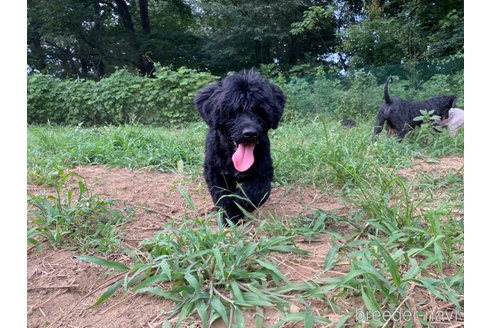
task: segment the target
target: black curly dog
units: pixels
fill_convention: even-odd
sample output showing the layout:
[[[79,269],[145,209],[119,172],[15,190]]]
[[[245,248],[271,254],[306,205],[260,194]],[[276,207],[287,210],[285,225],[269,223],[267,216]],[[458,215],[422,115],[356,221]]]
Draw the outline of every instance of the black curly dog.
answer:
[[[209,128],[206,140],[204,168],[204,174],[208,189],[216,206],[223,209],[226,213],[221,222],[227,226],[226,218],[236,225],[244,216],[241,208],[249,212],[262,205],[269,197],[274,170],[270,153],[269,129],[276,129],[283,114],[286,97],[279,87],[271,83],[252,70],[230,75],[200,90],[195,98],[195,107]]]
[[[421,125],[423,121],[414,121],[414,118],[422,115],[420,110],[434,110],[433,115],[437,115],[444,119],[448,118],[448,113],[451,108],[455,107],[456,101],[456,96],[435,96],[423,101],[409,101],[395,97],[390,97],[388,90],[388,83],[392,81],[392,77],[388,77],[384,87],[384,102],[381,106],[377,116],[374,132],[375,137],[382,131],[385,121],[387,129],[397,135],[398,139],[402,140],[408,132]]]

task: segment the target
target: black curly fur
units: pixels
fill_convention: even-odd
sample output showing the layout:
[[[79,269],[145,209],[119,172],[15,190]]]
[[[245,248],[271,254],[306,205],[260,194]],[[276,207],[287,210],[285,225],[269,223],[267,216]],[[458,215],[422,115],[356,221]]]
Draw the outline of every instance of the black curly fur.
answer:
[[[280,88],[266,80],[257,73],[251,70],[229,76],[200,90],[195,98],[195,107],[209,128],[206,140],[204,167],[204,174],[208,189],[216,206],[223,209],[226,215],[223,219],[223,225],[227,224],[225,217],[237,224],[244,216],[239,206],[249,212],[262,205],[269,197],[274,170],[270,153],[270,143],[267,130],[277,128],[283,113],[286,97]],[[243,142],[256,143],[254,150],[254,164],[244,172],[237,171],[233,165],[232,158],[238,144]]]
[[[456,96],[435,96],[423,101],[409,101],[396,97],[390,97],[388,90],[388,84],[393,80],[388,76],[384,89],[384,103],[382,104],[378,113],[374,131],[375,136],[381,132],[385,123],[387,124],[387,128],[394,131],[400,140],[410,131],[421,124],[421,121],[414,121],[414,118],[422,115],[420,110],[434,110],[434,115],[438,115],[442,118],[448,118],[449,109],[455,107],[456,101]]]

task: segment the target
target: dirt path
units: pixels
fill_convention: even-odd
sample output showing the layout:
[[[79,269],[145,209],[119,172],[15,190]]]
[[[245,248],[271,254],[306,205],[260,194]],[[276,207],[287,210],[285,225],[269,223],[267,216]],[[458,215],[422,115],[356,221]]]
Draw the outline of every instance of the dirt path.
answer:
[[[117,276],[106,274],[107,270],[91,264],[79,261],[76,253],[68,250],[57,250],[46,248],[36,255],[31,248],[28,252],[27,274],[28,304],[27,314],[29,327],[154,327],[162,322],[163,314],[173,309],[173,303],[150,295],[119,292],[108,301],[97,307],[90,307],[110,284],[117,280]],[[135,210],[135,217],[124,229],[124,246],[133,248],[142,240],[150,237],[171,221],[179,222],[187,212],[192,215],[192,211],[187,205],[178,188],[183,188],[189,194],[198,213],[203,214],[211,212],[213,205],[203,180],[196,181],[189,177],[175,174],[165,174],[152,171],[140,170],[131,171],[119,168],[107,168],[103,166],[84,166],[73,170],[85,178],[88,188],[92,193],[119,200],[119,206],[132,206]],[[308,187],[273,188],[269,201],[261,208],[259,215],[296,216],[317,208],[334,213],[343,213],[348,210],[333,195],[325,194]],[[309,249],[311,254],[300,259],[294,256],[282,259],[280,265],[283,272],[292,280],[305,280],[318,277],[322,270],[323,262],[330,245],[326,238],[320,242],[299,244],[300,248]],[[463,165],[463,157],[449,157],[438,163],[417,163],[416,168],[402,171],[402,175],[412,174],[417,170],[426,170],[444,172],[448,169],[456,170]],[[274,310],[267,310],[265,323],[275,323],[281,315]],[[42,188],[35,186],[28,186],[28,192],[39,193]],[[337,322],[337,315],[319,312]],[[338,268],[329,274],[343,274],[343,268]],[[246,318],[247,322],[254,322],[252,314]],[[325,307],[320,303],[319,309]]]

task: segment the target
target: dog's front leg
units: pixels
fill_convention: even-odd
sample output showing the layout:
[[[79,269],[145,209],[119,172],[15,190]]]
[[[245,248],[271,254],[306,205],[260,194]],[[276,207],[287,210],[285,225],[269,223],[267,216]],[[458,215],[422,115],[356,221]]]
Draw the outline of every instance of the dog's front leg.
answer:
[[[380,134],[383,128],[384,124],[386,120],[383,115],[383,113],[381,110],[378,114],[374,129],[373,141],[374,141],[376,136]]]
[[[209,175],[205,175],[208,187],[214,203],[217,207],[223,209],[225,215],[222,220],[222,224],[228,226],[226,218],[233,222],[235,225],[243,216],[241,210],[237,207],[235,203],[238,197],[234,194],[237,184],[234,178],[231,176],[221,174],[215,175],[211,174]]]
[[[271,178],[265,177],[258,177],[246,181],[239,185],[236,190],[236,194],[240,196],[235,202],[245,210],[249,212],[252,212],[266,202],[270,194],[271,188]]]

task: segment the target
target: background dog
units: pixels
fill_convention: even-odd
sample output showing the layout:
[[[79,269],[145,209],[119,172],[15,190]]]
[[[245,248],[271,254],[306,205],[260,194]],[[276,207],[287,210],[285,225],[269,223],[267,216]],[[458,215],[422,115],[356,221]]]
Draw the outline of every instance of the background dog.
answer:
[[[449,110],[449,114],[447,119],[442,119],[438,121],[439,125],[448,129],[448,132],[451,137],[455,136],[459,129],[464,127],[464,112],[462,109],[458,108],[452,108]]]
[[[229,76],[200,90],[195,98],[195,107],[209,128],[206,140],[204,168],[204,174],[208,189],[216,206],[223,209],[226,215],[223,219],[223,224],[227,225],[226,217],[235,224],[244,216],[240,208],[250,212],[264,203],[269,197],[274,170],[270,153],[270,143],[267,130],[277,128],[283,113],[286,100],[285,95],[279,87],[269,82],[254,71],[247,71]]]
[[[414,118],[422,115],[420,110],[434,111],[433,115],[438,115],[443,119],[447,119],[449,110],[456,105],[456,96],[435,96],[423,101],[410,101],[395,97],[390,97],[388,90],[388,84],[393,80],[389,76],[384,87],[384,101],[379,110],[374,130],[374,136],[377,136],[382,130],[385,123],[390,130],[395,130],[396,136],[401,140],[410,131],[423,123],[420,121],[414,121]]]

